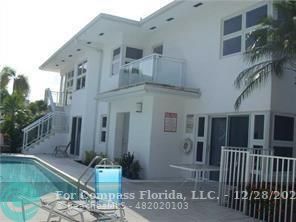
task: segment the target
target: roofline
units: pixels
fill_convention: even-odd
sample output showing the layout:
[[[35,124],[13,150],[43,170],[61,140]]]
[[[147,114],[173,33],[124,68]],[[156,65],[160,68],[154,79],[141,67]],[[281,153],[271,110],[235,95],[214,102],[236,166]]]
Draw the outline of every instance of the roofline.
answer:
[[[178,5],[183,3],[185,1],[179,0],[175,0],[166,5],[162,7],[156,11],[149,15],[144,18],[140,21],[141,25],[145,23],[162,14],[174,7],[176,7]]]
[[[73,41],[77,40],[80,35],[81,35],[88,29],[95,24],[101,20],[105,19],[110,21],[114,21],[118,22],[127,23],[127,24],[139,26],[139,21],[134,20],[125,18],[119,16],[115,16],[110,14],[102,13],[101,13],[92,20],[77,33],[64,44],[53,54],[38,68],[42,70],[50,61],[52,59],[61,51],[65,48]]]
[[[185,1],[175,0],[170,3],[164,6],[146,17],[140,20],[141,21],[126,18],[109,14],[103,13],[101,13],[92,20],[77,33],[64,44],[53,54],[38,68],[42,71],[48,63],[59,53],[68,46],[71,42],[76,40],[77,41],[79,36],[81,35],[88,29],[95,24],[101,20],[105,19],[111,21],[120,22],[139,27],[145,23],[162,14],[172,8],[184,2]]]

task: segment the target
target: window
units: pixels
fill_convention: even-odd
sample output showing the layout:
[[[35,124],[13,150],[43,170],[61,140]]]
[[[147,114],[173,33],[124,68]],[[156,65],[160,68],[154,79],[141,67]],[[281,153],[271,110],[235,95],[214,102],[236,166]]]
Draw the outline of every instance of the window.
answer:
[[[264,135],[264,115],[255,115],[254,126],[254,139],[263,139]]]
[[[263,19],[267,17],[267,5],[263,5],[265,6],[262,6],[253,10],[247,12],[246,15],[246,27],[248,28],[259,24]]]
[[[126,47],[125,58],[125,64],[127,64],[135,60],[141,59],[143,55],[143,50],[141,49],[134,48],[130,47]]]
[[[66,80],[65,84],[66,82],[65,93],[66,93],[65,96],[66,101],[65,101],[68,106],[71,102],[72,98],[72,94],[74,82],[74,70],[73,70],[67,73],[66,74]]]
[[[251,10],[242,13],[233,17],[223,20],[222,48],[222,55],[225,56],[245,51],[253,47],[257,47],[261,46],[265,44],[268,38],[263,38],[255,42],[255,38],[249,36],[253,31],[258,30],[258,25],[263,19],[263,18],[267,17],[268,9],[267,5],[265,5]]]
[[[111,75],[115,75],[119,73],[120,65],[121,57],[120,59],[121,52],[121,48],[116,48],[118,49],[113,50],[112,61]]]
[[[261,29],[262,38],[255,38],[252,34],[251,36],[252,32],[246,34],[245,39],[246,37],[245,46],[245,50],[247,51],[251,49],[260,47],[266,44],[267,42],[267,30],[265,29]]]
[[[85,88],[86,79],[87,67],[87,61],[84,62],[79,64],[78,67],[77,73],[76,90],[77,90]]]
[[[196,141],[197,139],[196,148],[195,157],[195,161],[201,163],[205,163],[206,152],[207,138],[207,117],[205,116],[198,116],[197,119],[197,134]]]
[[[135,48],[129,47],[127,47],[126,50],[126,58],[129,58],[135,60],[142,58],[143,54],[143,50]]]
[[[203,151],[204,143],[202,142],[197,142],[196,155],[196,161],[198,162],[202,162],[203,160]]]
[[[205,117],[199,117],[198,120],[198,137],[204,137],[205,120]]]
[[[294,119],[293,117],[281,116],[276,115],[274,119],[274,140],[285,141],[293,141],[294,139]]]
[[[188,134],[193,132],[194,122],[194,115],[190,114],[188,115],[186,115],[186,128],[185,132],[188,133]]]
[[[242,28],[242,15],[240,15],[235,17],[234,17],[225,21],[224,22],[224,35],[230,34],[241,30]]]
[[[71,91],[74,83],[74,70],[71,71],[67,73],[66,74],[66,89],[67,91]]]
[[[162,55],[163,53],[163,45],[159,45],[153,48],[153,53],[159,54]]]
[[[100,125],[101,123],[100,137],[100,141],[101,143],[105,143],[106,142],[107,128],[107,116],[103,115],[101,117],[101,121]]]
[[[241,36],[237,36],[239,37],[232,38],[224,41],[223,44],[223,54],[224,56],[227,55],[233,54],[241,51]]]

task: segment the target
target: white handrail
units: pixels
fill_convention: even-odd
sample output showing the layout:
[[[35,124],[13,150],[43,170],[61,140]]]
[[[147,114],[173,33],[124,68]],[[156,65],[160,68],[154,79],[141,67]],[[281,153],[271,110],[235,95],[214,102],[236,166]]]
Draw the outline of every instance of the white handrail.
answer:
[[[35,126],[39,125],[39,123],[44,121],[45,120],[49,119],[50,118],[55,114],[51,112],[52,113],[49,113],[38,119],[29,125],[22,129],[23,132],[35,127]]]

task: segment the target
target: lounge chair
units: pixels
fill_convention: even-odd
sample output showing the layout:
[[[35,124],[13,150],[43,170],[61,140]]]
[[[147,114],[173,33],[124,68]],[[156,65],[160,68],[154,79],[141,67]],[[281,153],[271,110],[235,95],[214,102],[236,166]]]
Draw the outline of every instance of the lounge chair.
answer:
[[[70,205],[65,201],[54,201],[49,204],[45,204],[40,201],[37,201],[31,200],[21,195],[22,203],[23,218],[25,222],[25,206],[24,202],[26,202],[26,204],[30,204],[36,206],[41,209],[49,213],[49,214],[46,221],[49,222],[53,220],[54,218],[54,221],[61,221],[62,219],[67,221],[74,222],[95,222],[99,220],[98,218],[93,215],[88,211],[84,209]]]
[[[64,155],[65,157],[69,155],[68,154],[67,152],[71,145],[71,142],[70,142],[66,145],[60,145],[55,147],[54,152],[55,156],[56,156],[60,153]]]
[[[84,200],[71,200],[65,199],[59,196],[58,197],[56,193],[50,193],[45,195],[40,198],[40,201],[43,206],[49,206],[56,205],[55,209],[56,208],[62,207],[64,206],[68,206],[72,208],[80,210],[84,210],[88,212],[93,216],[97,218],[101,221],[119,221],[123,222],[126,221],[125,217],[124,208],[121,206],[117,206],[114,204],[110,206],[106,205],[109,207],[104,207],[104,208],[97,205],[97,199],[92,199],[91,195],[87,192],[82,190],[81,193],[87,198]],[[48,216],[51,217],[51,214]]]
[[[23,196],[19,197],[23,200],[23,216],[25,220],[25,211],[24,202],[34,205],[43,210],[49,213],[46,221],[49,222],[53,220],[56,221],[61,221],[62,219],[73,222],[87,222],[108,221],[112,222],[117,221],[121,221],[115,216],[111,214],[107,214],[103,212],[97,210],[97,211],[90,210],[89,206],[83,201],[73,201],[65,199],[61,197],[57,197],[57,193],[50,193],[41,197],[39,201],[34,201],[27,198]]]

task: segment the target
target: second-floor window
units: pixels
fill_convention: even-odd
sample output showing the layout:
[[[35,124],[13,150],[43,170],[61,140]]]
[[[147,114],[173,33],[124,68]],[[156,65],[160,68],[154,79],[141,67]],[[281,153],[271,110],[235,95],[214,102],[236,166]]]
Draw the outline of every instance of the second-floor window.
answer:
[[[222,24],[222,56],[225,56],[246,51],[253,47],[261,46],[259,44],[264,44],[265,41],[261,40],[261,41],[257,43],[250,35],[254,30],[258,29],[258,25],[263,19],[267,17],[268,13],[268,5],[264,5],[257,8],[250,10],[244,12],[240,14],[224,20]]]
[[[87,61],[85,61],[81,63],[78,66],[77,72],[76,89],[77,90],[85,88],[86,81],[87,65]]]
[[[119,71],[121,63],[121,49],[120,47],[113,50],[112,59],[111,75],[115,75],[119,73]]]
[[[127,64],[135,60],[137,60],[143,57],[143,50],[141,49],[130,47],[126,47],[125,58],[124,64]]]
[[[69,93],[70,90],[71,92],[74,84],[74,70],[71,71],[67,73],[66,74],[66,88]]]

